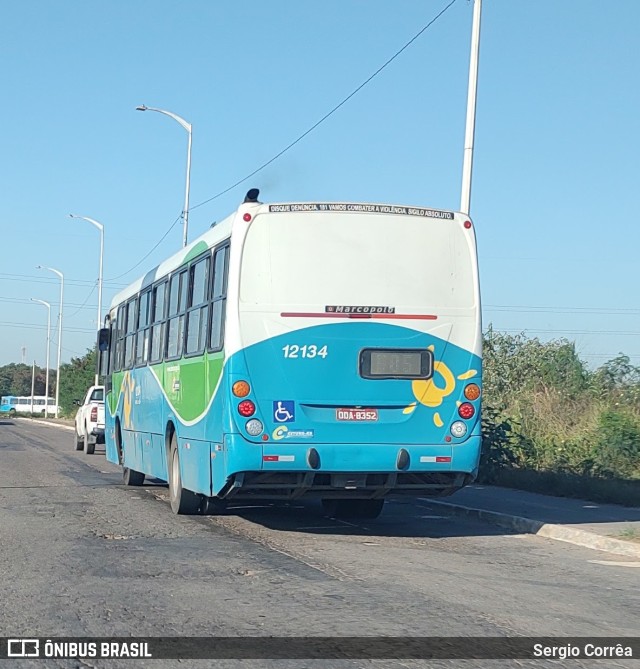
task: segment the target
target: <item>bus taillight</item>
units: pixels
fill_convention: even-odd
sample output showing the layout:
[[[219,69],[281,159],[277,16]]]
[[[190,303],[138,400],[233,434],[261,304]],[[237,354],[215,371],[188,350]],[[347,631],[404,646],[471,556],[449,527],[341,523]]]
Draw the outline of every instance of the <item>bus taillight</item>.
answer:
[[[263,429],[263,425],[261,421],[254,418],[246,422],[245,428],[250,436],[258,436],[262,433]]]
[[[463,438],[467,432],[467,426],[461,421],[456,421],[450,426],[450,431],[453,436],[457,438]],[[450,437],[445,437],[445,441],[451,441]]]
[[[466,386],[464,390],[464,394],[465,398],[472,401],[478,399],[480,396],[480,388],[477,384],[471,383]]]
[[[475,410],[472,404],[466,402],[461,404],[458,408],[458,412],[461,418],[467,420],[473,417]]]
[[[238,406],[238,412],[244,417],[248,417],[252,416],[255,412],[256,408],[254,403],[250,400],[243,400]]]
[[[233,383],[232,390],[233,394],[237,397],[246,397],[250,392],[250,386],[248,382],[243,380]]]

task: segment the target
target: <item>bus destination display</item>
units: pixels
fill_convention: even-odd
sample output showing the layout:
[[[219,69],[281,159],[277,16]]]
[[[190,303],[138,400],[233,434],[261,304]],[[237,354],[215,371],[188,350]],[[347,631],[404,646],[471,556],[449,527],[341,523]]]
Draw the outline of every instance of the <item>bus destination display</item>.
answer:
[[[361,375],[366,378],[389,378],[422,379],[431,378],[433,366],[433,357],[431,351],[424,350],[367,349],[361,352],[360,361]]]

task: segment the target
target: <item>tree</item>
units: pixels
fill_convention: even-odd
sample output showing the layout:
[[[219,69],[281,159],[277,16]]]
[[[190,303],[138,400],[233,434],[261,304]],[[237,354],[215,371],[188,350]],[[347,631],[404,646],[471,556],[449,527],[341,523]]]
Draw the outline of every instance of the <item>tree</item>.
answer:
[[[32,367],[25,364],[11,363],[0,368],[0,396],[12,395],[17,396],[31,396],[32,374]],[[34,395],[45,395],[45,384],[46,373],[44,369],[36,367],[35,372],[35,378]],[[50,385],[53,378],[50,371]]]
[[[82,399],[91,385],[93,385],[96,371],[96,354],[95,349],[88,349],[86,354],[80,358],[72,358],[70,363],[61,365],[60,374],[60,403],[62,411],[65,415],[73,415],[75,411],[74,400]]]

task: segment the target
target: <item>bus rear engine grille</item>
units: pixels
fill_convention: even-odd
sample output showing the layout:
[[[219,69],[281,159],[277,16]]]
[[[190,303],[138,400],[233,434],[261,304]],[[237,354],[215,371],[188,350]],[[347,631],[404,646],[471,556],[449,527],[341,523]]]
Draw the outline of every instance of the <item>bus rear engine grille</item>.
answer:
[[[399,495],[447,496],[471,482],[473,478],[471,474],[460,472],[372,473],[361,472],[343,473],[297,472],[243,472],[235,475],[226,487],[226,493],[221,495],[228,499],[236,498],[298,499],[304,497],[339,498],[355,498],[368,499]]]

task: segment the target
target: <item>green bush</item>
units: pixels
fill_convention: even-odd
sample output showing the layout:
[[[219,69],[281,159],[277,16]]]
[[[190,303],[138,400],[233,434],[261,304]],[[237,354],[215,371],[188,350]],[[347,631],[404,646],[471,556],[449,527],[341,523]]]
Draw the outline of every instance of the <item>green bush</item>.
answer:
[[[593,469],[596,474],[605,477],[640,478],[640,420],[626,412],[611,410],[605,410],[600,416],[598,432],[593,451]]]
[[[512,423],[500,415],[499,411],[489,407],[484,407],[482,415],[482,447],[480,464],[479,483],[491,483],[495,481],[499,472],[504,469],[521,466],[526,459],[527,455],[526,443],[519,434],[515,431]]]
[[[626,503],[640,495],[640,369],[631,364],[629,357],[621,354],[594,371],[580,360],[574,343],[563,339],[544,342],[526,336],[495,332],[490,326],[484,340],[483,381],[483,443],[479,481],[532,489],[553,494],[590,495],[589,499]]]

